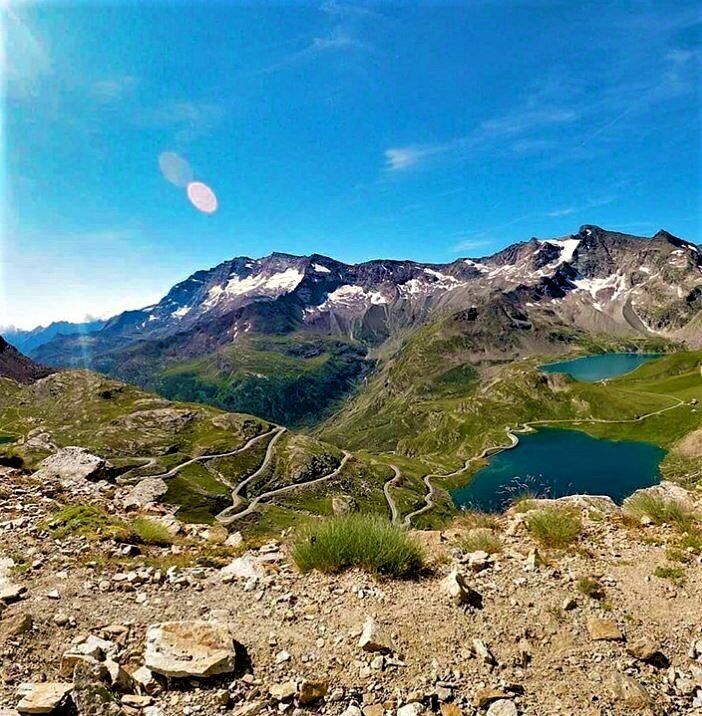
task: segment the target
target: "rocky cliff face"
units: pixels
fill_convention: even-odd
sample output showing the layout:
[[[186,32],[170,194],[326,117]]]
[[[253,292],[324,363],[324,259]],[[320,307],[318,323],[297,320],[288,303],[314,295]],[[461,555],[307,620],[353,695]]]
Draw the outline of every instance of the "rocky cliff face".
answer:
[[[21,383],[29,383],[48,374],[50,371],[42,366],[37,365],[10,345],[0,336],[0,377],[9,378]]]

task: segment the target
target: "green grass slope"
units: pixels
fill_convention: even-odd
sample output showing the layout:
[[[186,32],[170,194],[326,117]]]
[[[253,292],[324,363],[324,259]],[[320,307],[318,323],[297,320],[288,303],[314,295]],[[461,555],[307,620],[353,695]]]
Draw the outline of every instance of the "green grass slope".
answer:
[[[285,336],[261,336],[241,337],[233,344],[206,357],[168,365],[154,379],[151,387],[170,399],[208,403],[226,410],[251,413],[291,427],[316,424],[325,417],[351,392],[370,365],[365,356],[366,350],[359,344],[322,336],[296,334]]]

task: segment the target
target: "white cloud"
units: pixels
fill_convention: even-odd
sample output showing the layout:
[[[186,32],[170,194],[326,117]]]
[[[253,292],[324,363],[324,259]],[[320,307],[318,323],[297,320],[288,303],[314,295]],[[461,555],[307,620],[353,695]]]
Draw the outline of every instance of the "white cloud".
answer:
[[[503,146],[514,151],[523,152],[543,149],[545,140],[532,134],[556,125],[566,124],[575,121],[580,115],[572,108],[552,106],[536,110],[527,107],[513,113],[484,120],[471,133],[440,143],[390,148],[384,151],[386,169],[392,172],[399,172],[418,167],[431,157],[442,156],[448,159],[457,158],[476,152]],[[522,144],[515,144],[517,139]]]
[[[192,100],[170,100],[153,107],[142,110],[135,116],[135,123],[139,126],[149,128],[172,128],[175,132],[174,137],[176,144],[186,144],[198,137],[206,135],[216,127],[225,115],[224,107],[216,103]]]
[[[390,171],[403,171],[414,167],[430,156],[443,152],[444,148],[437,145],[424,147],[404,147],[390,148],[385,151],[386,168]]]
[[[572,206],[559,209],[552,210],[546,212],[546,216],[554,218],[568,216],[573,214],[577,212],[577,208]]]
[[[108,103],[123,99],[137,86],[138,82],[136,77],[129,75],[124,76],[99,80],[93,83],[91,87],[91,93],[99,102]]]
[[[10,96],[24,98],[32,96],[36,91],[39,80],[51,71],[51,62],[48,49],[44,41],[26,21],[6,3],[2,3],[2,41],[0,41],[0,76],[3,80],[0,84],[0,88]]]

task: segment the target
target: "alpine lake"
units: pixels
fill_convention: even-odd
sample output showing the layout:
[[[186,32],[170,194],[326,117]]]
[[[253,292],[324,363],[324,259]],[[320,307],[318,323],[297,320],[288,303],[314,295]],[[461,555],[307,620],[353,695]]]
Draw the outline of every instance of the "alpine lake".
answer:
[[[516,498],[524,494],[555,498],[575,494],[607,495],[619,504],[636,490],[656,484],[660,479],[660,464],[665,454],[664,450],[650,443],[633,441],[616,441],[592,437],[577,430],[554,428],[541,428],[536,431],[519,435],[519,443],[515,448],[502,451],[490,458],[487,466],[476,472],[468,483],[452,492],[452,498],[457,507],[492,512],[502,511]],[[612,353],[585,356],[571,360],[539,366],[546,373],[565,373],[577,380],[591,382],[606,380],[631,372],[641,365],[657,358],[657,354]]]

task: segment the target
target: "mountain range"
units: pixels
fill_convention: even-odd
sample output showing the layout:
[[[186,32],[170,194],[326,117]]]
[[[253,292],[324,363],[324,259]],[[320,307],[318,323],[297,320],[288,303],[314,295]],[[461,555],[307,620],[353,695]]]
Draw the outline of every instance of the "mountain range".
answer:
[[[461,354],[468,363],[563,351],[563,346],[595,335],[623,340],[655,340],[702,347],[702,252],[698,246],[662,230],[651,237],[638,237],[587,225],[574,234],[552,239],[531,239],[485,257],[460,259],[443,264],[382,259],[351,265],[318,254],[300,256],[278,253],[259,259],[239,257],[195,273],[172,288],[158,304],[114,316],[93,332],[58,332],[28,349],[29,355],[46,366],[91,368],[157,391],[170,398],[208,402],[229,410],[249,412],[290,425],[318,424],[393,357],[397,357],[418,330],[448,319],[457,323],[465,344]]]
[[[84,334],[100,330],[106,322],[98,319],[78,323],[66,321],[57,321],[44,326],[39,326],[30,330],[19,329],[12,326],[2,328],[2,333],[6,340],[19,350],[25,353],[35,350],[57,336],[62,335]]]

